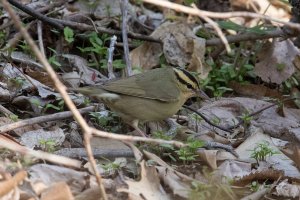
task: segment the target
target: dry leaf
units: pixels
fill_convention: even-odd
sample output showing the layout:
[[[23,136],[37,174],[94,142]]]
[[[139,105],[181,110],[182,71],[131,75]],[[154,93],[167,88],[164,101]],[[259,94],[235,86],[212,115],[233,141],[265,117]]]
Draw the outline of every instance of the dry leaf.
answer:
[[[44,191],[42,192],[41,196],[41,200],[73,200],[74,198],[68,185],[64,182],[59,182],[52,185]]]
[[[298,170],[294,165],[294,164],[295,163],[282,153],[280,151],[274,144],[270,136],[265,134],[260,130],[262,129],[258,129],[254,130],[251,136],[245,140],[237,149],[236,147],[236,152],[239,156],[240,159],[248,160],[253,162],[254,163],[256,162],[254,158],[251,157],[251,155],[258,144],[265,142],[267,143],[269,148],[271,148],[273,152],[276,152],[276,154],[267,156],[266,159],[267,163],[272,166],[273,170],[283,171],[285,176],[291,177],[299,179],[300,178],[300,174]],[[261,171],[265,169],[267,170],[269,166],[264,166],[260,165],[262,169],[258,169],[261,170]]]
[[[197,153],[199,156],[200,160],[204,161],[205,163],[213,169],[217,169],[217,156],[218,150],[209,150],[201,149],[197,151]]]
[[[86,187],[88,174],[87,172],[79,172],[75,170],[63,167],[45,164],[37,164],[33,166],[32,165],[29,169],[30,179],[31,182],[37,182],[42,181],[45,185],[50,186],[53,184],[57,182],[67,182],[73,194],[75,195],[79,193]]]
[[[158,171],[160,177],[163,181],[165,185],[169,186],[169,187],[173,192],[173,194],[183,198],[188,198],[189,193],[191,189],[191,182],[189,181],[187,181],[181,178],[171,170],[167,170],[169,169],[165,167],[156,167]]]
[[[281,148],[281,151],[292,160],[294,161],[299,171],[300,169],[300,147],[296,144],[291,144],[284,148]]]
[[[152,200],[170,200],[170,197],[166,193],[162,187],[160,183],[159,177],[155,167],[154,166],[150,166],[150,167],[146,166],[145,161],[142,161],[140,165],[141,165],[141,177],[140,181],[127,180],[126,182],[128,186],[128,188],[129,189],[125,188],[118,189],[118,192],[124,192],[128,193],[129,197],[129,199],[136,199],[145,200],[143,199]]]
[[[19,184],[27,177],[27,172],[25,171],[18,171],[13,177],[8,179],[9,180],[1,181],[0,184],[0,198],[7,199],[9,195],[10,197],[11,195],[15,197],[17,191],[14,191],[18,185]],[[10,199],[15,199],[13,198],[12,198]]]
[[[277,195],[291,198],[294,198],[299,196],[300,186],[298,185],[289,184],[288,181],[289,180],[285,180],[283,181],[276,186],[276,189]]]
[[[196,36],[188,25],[184,23],[179,22],[169,23],[171,22],[166,22],[156,29],[151,35],[153,37],[162,40],[163,45],[151,42],[146,42],[137,48],[131,51],[130,56],[131,61],[133,66],[140,66],[144,69],[150,69],[160,64],[160,56],[163,54],[169,64],[176,66],[184,67],[188,65],[188,69],[199,73],[201,78],[207,77],[210,67],[206,65],[204,61],[205,47],[205,40]]]
[[[260,61],[261,62],[257,63],[254,69],[255,74],[261,78],[264,81],[268,83],[270,82],[280,84],[285,81],[295,72],[295,68],[293,62],[296,56],[300,54],[300,52],[294,45],[290,40],[280,41],[274,40],[271,45],[263,49]]]
[[[57,146],[61,145],[64,141],[65,139],[65,135],[62,129],[58,128],[54,128],[56,129],[50,131],[46,131],[42,129],[34,130],[23,133],[20,139],[21,144],[22,144],[30,148],[38,147],[42,147],[43,145],[43,141],[47,142],[48,141],[53,142],[52,146]]]
[[[225,177],[226,180],[234,179],[238,177],[242,177],[248,175],[250,172],[251,174],[251,163],[244,162],[233,160],[227,160],[221,164],[215,172],[213,176],[215,180],[223,181],[224,177]]]

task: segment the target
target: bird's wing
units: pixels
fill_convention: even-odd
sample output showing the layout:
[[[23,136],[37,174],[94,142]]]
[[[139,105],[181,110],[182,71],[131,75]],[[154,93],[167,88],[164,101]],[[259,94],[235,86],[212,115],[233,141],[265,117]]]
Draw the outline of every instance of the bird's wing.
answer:
[[[172,69],[163,69],[159,68],[161,69],[156,69],[148,71],[144,73],[135,75],[127,78],[113,81],[101,86],[101,88],[110,92],[115,92],[115,93],[146,98],[150,99],[154,99],[162,101],[177,101],[179,98],[180,91],[177,86],[175,82],[175,77],[174,73]]]

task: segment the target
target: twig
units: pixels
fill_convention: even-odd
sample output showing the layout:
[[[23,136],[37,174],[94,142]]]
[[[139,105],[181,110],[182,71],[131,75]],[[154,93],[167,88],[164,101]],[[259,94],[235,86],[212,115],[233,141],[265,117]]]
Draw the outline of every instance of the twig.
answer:
[[[14,38],[11,38],[1,50],[2,51],[6,51],[10,49],[13,49],[22,38],[22,36],[20,32],[16,33],[13,37]],[[35,22],[30,22],[30,23],[26,25],[26,29],[29,30],[29,29],[34,23]]]
[[[66,91],[66,88],[59,79],[55,72],[45,57],[41,53],[31,37],[25,28],[23,27],[19,17],[15,13],[14,11],[6,0],[1,0],[2,5],[9,14],[14,23],[16,27],[21,33],[34,53],[39,61],[43,64],[50,77],[53,81],[55,86],[60,93],[66,104],[70,110],[73,114],[75,118],[82,128],[84,132],[84,141],[85,147],[87,151],[88,157],[100,188],[101,196],[104,200],[108,200],[105,190],[104,186],[102,182],[102,179],[96,168],[96,163],[92,153],[92,149],[90,144],[91,134],[92,134],[91,129],[86,122],[79,112],[69,96]]]
[[[40,8],[34,11],[38,12],[43,13],[56,7],[58,7],[64,4],[66,2],[63,0],[59,1],[52,2],[51,4],[50,4],[44,7]],[[0,30],[2,30],[14,24],[13,23],[11,20],[6,23],[0,26]],[[21,13],[20,12],[20,16],[25,17],[29,16],[27,15],[29,14],[23,13],[25,14]]]
[[[127,33],[127,14],[128,4],[128,0],[120,0],[120,4],[122,13],[122,34],[123,44],[124,54],[126,66],[126,76],[128,77],[132,75],[132,68],[129,56],[128,38]]]
[[[60,23],[65,26],[69,26],[71,28],[83,31],[93,31],[94,29],[94,27],[90,25],[82,23],[79,23],[65,20],[50,18]],[[153,38],[153,37],[135,33],[131,32],[128,32],[128,37],[130,38],[142,40],[159,43],[161,43],[162,42],[158,39]],[[114,30],[101,27],[96,27],[97,31],[101,33],[107,33],[107,34],[120,36],[122,35],[122,31]]]
[[[24,12],[44,22],[58,29],[59,30],[63,30],[64,27],[59,23],[56,23],[58,22],[52,20],[51,18],[47,17],[44,15],[27,6],[23,5],[24,4],[17,2],[19,1],[11,0],[7,0],[9,3],[18,8]]]
[[[71,111],[64,111],[66,112],[62,112],[44,116],[41,116],[33,118],[23,120],[9,124],[4,125],[0,127],[0,133],[2,133],[14,130],[15,129],[20,128],[25,126],[29,126],[35,124],[52,121],[60,120],[72,117],[73,115]],[[82,114],[93,111],[96,108],[93,106],[92,106],[84,108],[78,110]]]
[[[263,34],[250,33],[246,33],[237,35],[231,35],[226,37],[229,43],[234,43],[244,41],[252,41],[272,38],[283,37],[293,37],[298,35],[300,33],[297,33],[297,32],[291,35],[286,35],[285,32],[280,29],[276,29],[278,30],[271,31],[267,31]],[[222,41],[218,38],[214,38],[206,41],[206,46],[217,46],[222,45]]]
[[[216,142],[210,141],[205,141],[204,148],[210,149],[214,149],[219,148],[229,152],[233,154],[234,156],[239,157],[238,154],[237,154],[232,146]]]
[[[167,1],[155,0],[143,0],[143,2],[145,2],[159,6],[164,7],[178,11],[193,15],[199,16],[205,16],[210,18],[225,19],[237,17],[238,17],[258,18],[262,19],[276,22],[287,26],[297,30],[300,30],[300,24],[297,23],[287,22],[267,16],[260,14],[248,12],[213,12],[205,11],[185,6]]]
[[[41,151],[36,151],[26,147],[24,147],[18,144],[13,142],[9,142],[6,140],[2,138],[0,138],[0,146],[4,148],[6,148],[12,151],[21,153],[22,154],[29,155],[39,159],[46,160],[50,162],[62,165],[73,167],[80,168],[81,164],[81,162],[76,160],[65,157],[52,154]]]
[[[101,147],[93,148],[93,154],[95,158],[100,158],[100,159],[104,157],[107,158],[127,157],[134,157],[134,155],[131,149],[127,148],[126,149],[122,149],[116,148],[114,146],[111,148],[103,148]],[[70,158],[87,157],[86,150],[83,148],[64,148],[54,152],[57,155],[65,156]]]
[[[113,60],[113,56],[116,42],[117,38],[114,34],[111,38],[110,43],[110,45],[108,51],[108,61],[107,65],[108,73],[108,78],[111,79],[115,78],[115,76],[113,72],[113,64],[112,66]]]
[[[288,101],[298,99],[294,97],[290,98],[285,99],[278,103],[278,102],[272,104],[264,107],[258,110],[253,112],[246,116],[251,117],[252,117],[259,114],[264,111],[279,104],[280,103],[282,103]],[[238,123],[235,125],[231,127],[228,128],[231,129],[231,130],[238,127],[245,122],[243,119],[239,118],[239,123]]]
[[[88,25],[86,24],[69,21],[52,18],[46,16],[14,0],[8,0],[11,4],[15,6],[24,12],[58,29],[59,30],[63,30],[64,26],[69,26],[70,28],[87,31],[88,30],[92,31],[95,30],[95,26]],[[128,37],[132,38],[137,39],[148,41],[161,43],[161,41],[152,37],[130,32],[128,32]],[[113,30],[100,27],[97,27],[96,29],[98,32],[105,33],[113,35],[117,35],[121,36],[122,35],[122,31]]]
[[[199,17],[206,21],[208,23],[214,28],[221,40],[225,47],[227,52],[230,53],[231,51],[231,49],[227,40],[227,38],[226,38],[218,24],[208,17],[206,16],[201,15],[201,17],[199,14]],[[199,10],[195,4],[192,4],[193,8]]]
[[[36,10],[33,11],[41,13],[47,15],[49,15],[51,13],[53,12],[51,10],[49,13],[45,13],[45,11],[46,12],[53,9],[57,7],[64,6],[62,5],[66,3],[65,0],[55,0],[57,1],[53,1],[47,5],[46,5],[43,7],[39,8]],[[31,15],[29,15],[25,13],[20,13],[21,18],[22,17],[26,17],[29,18],[27,17]]]
[[[234,132],[230,129],[228,129],[224,127],[222,127],[213,123],[201,113],[199,112],[195,109],[185,105],[183,105],[183,107],[194,112],[200,116],[204,121],[210,125],[226,132],[232,133]]]
[[[172,140],[166,140],[149,138],[137,136],[122,135],[113,133],[110,133],[102,131],[92,128],[92,131],[95,136],[97,136],[105,138],[114,139],[122,141],[126,143],[127,141],[130,142],[145,142],[157,144],[165,144],[172,145],[176,147],[181,148],[186,146],[188,145],[181,142]],[[222,144],[214,142],[206,142],[204,146],[206,148],[221,148],[229,152],[238,157],[238,156],[232,147]]]
[[[0,113],[2,113],[6,115],[6,116],[15,115],[15,114],[0,104]]]
[[[94,128],[91,128],[93,135],[106,138],[118,140],[122,141],[137,142],[146,142],[158,144],[166,144],[173,145],[180,148],[186,146],[186,144],[182,143],[183,142],[169,140],[155,139],[143,137],[138,136],[134,136],[124,135],[112,133],[101,131]]]
[[[40,50],[44,57],[45,57],[45,51],[43,42],[42,29],[42,24],[40,20],[39,22],[38,20],[37,25],[38,38],[39,46]]]

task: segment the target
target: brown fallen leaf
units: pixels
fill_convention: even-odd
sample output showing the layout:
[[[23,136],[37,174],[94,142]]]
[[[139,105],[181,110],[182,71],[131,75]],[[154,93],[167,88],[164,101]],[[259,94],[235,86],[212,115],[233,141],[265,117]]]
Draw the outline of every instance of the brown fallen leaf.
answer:
[[[141,166],[141,179],[138,181],[128,180],[124,181],[128,184],[128,188],[121,188],[116,191],[120,192],[124,192],[128,193],[129,197],[129,199],[143,200],[147,199],[148,200],[158,200],[156,199],[165,200],[169,200],[171,199],[169,195],[165,192],[160,183],[160,180],[157,172],[155,167],[153,166],[147,166],[143,160],[140,164]]]
[[[59,182],[57,183],[56,183],[51,186],[44,191],[43,192],[41,195],[41,200],[73,200],[74,198],[68,185],[64,182]]]
[[[27,176],[27,172],[25,171],[20,171],[11,178],[7,180],[0,182],[0,197],[2,197],[7,194],[18,186],[18,184],[24,180]]]
[[[295,162],[296,167],[297,167],[299,171],[300,169],[300,147],[296,144],[291,144],[285,147],[280,149],[281,151],[282,152],[292,160]]]
[[[261,78],[264,82],[270,82],[280,84],[285,81],[295,72],[295,68],[293,62],[297,54],[298,56],[300,52],[289,39],[282,41],[274,40],[270,45],[266,47],[261,51],[260,60],[255,66],[254,73]]]

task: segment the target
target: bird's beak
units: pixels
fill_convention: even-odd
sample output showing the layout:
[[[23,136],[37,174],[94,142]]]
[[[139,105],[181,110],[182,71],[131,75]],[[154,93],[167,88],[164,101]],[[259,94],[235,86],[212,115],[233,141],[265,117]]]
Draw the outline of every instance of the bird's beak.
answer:
[[[210,100],[209,96],[203,91],[201,90],[197,90],[196,93],[199,97],[205,100]]]

